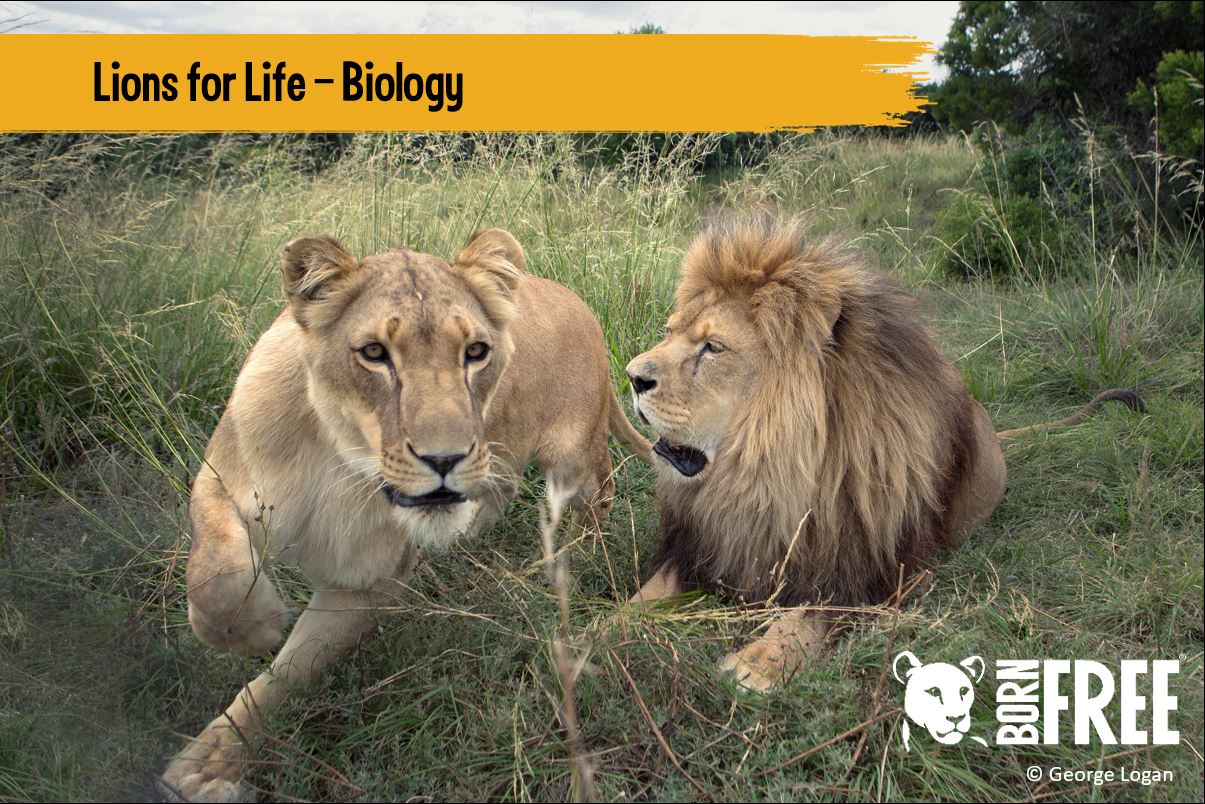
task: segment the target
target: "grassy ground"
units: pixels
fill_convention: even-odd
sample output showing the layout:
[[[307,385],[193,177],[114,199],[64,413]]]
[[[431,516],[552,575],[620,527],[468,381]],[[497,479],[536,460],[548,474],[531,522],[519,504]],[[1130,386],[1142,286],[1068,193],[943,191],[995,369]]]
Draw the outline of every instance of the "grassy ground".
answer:
[[[1202,571],[1202,243],[1167,231],[1136,201],[1133,240],[1113,250],[1094,245],[1092,218],[1068,222],[1082,237],[1053,263],[1011,280],[953,281],[941,269],[935,218],[988,165],[962,140],[801,139],[783,144],[764,165],[723,178],[695,176],[691,161],[714,143],[688,141],[665,159],[586,168],[568,137],[482,140],[470,154],[457,139],[362,138],[332,167],[314,175],[288,141],[251,146],[229,139],[201,158],[169,139],[92,142],[56,152],[43,140],[6,142],[0,164],[0,474],[6,569],[0,570],[0,800],[69,800],[148,796],[148,778],[261,667],[204,649],[187,628],[181,582],[188,540],[185,490],[245,352],[281,306],[276,264],[280,244],[301,233],[331,232],[358,254],[400,245],[448,256],[480,225],[507,226],[527,248],[530,270],[566,283],[590,303],[608,334],[617,387],[625,361],[659,338],[682,250],[704,214],[723,206],[811,213],[817,232],[843,232],[926,302],[939,340],[1001,429],[1063,414],[1102,387],[1129,384],[1147,398],[1145,416],[1113,408],[1080,427],[1008,446],[1009,492],[996,514],[897,615],[861,618],[829,652],[777,693],[747,698],[712,669],[765,619],[699,596],[637,618],[595,650],[574,692],[601,799],[1035,799],[1200,800],[1203,794]],[[550,648],[559,613],[539,560],[540,478],[534,474],[495,531],[420,566],[404,605],[314,690],[278,711],[249,781],[266,797],[284,799],[563,799],[572,793],[569,749],[556,712],[561,688]],[[884,658],[906,647],[926,661],[993,658],[1181,659],[1172,687],[1182,745],[1161,747],[937,745],[923,734],[906,754],[898,738],[903,691],[884,669]],[[635,590],[657,523],[651,470],[630,459],[617,470],[618,500],[603,539],[560,532],[573,573],[571,631],[581,633]],[[1154,785],[1026,782],[1025,769],[1030,765],[1172,771],[1175,780]],[[982,731],[994,722],[990,692],[981,691],[973,712]],[[299,608],[307,587],[285,568],[281,577]]]

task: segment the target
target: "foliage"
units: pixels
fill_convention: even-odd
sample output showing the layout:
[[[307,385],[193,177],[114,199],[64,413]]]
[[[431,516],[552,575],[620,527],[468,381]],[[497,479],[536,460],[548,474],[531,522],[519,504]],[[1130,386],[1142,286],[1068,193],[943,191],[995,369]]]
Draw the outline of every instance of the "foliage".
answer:
[[[1072,275],[1095,261],[1076,258],[1077,253],[1109,254],[1118,271],[1129,271],[1165,234],[1195,242],[1202,236],[1198,219],[1204,191],[1196,167],[1127,148],[1114,127],[1096,127],[1081,119],[1070,133],[1061,126],[1032,126],[1022,138],[985,123],[969,138],[986,154],[971,182],[939,216],[935,229],[937,261],[954,275],[965,277],[1023,275]]]
[[[1161,145],[1168,153],[1205,162],[1205,115],[1202,106],[1202,79],[1205,74],[1205,54],[1201,51],[1190,53],[1183,51],[1173,51],[1164,54],[1157,68],[1154,88],[1149,88],[1140,79],[1137,87],[1128,97],[1130,104],[1152,114],[1158,114],[1158,133]]]
[[[1023,33],[1010,3],[999,0],[968,0],[960,4],[947,39],[937,57],[938,62],[949,68],[949,75],[943,83],[933,88],[930,95],[939,105],[932,111],[939,121],[948,122],[958,128],[969,130],[974,123],[983,120],[995,120],[1007,125],[1012,123],[1019,108],[1028,105],[1025,85],[1018,80],[1015,69],[1024,52],[1025,45]]]
[[[1103,2],[1037,0],[999,1],[963,0],[938,58],[951,72],[937,93],[939,119],[966,131],[979,121],[992,120],[1017,134],[1042,117],[1065,121],[1081,115],[1117,122],[1133,135],[1141,134],[1147,120],[1126,99],[1127,89],[1152,80],[1166,53],[1177,51],[1202,52],[1201,3]],[[1173,115],[1187,115],[1192,109],[1175,91],[1165,103],[1178,105]]]

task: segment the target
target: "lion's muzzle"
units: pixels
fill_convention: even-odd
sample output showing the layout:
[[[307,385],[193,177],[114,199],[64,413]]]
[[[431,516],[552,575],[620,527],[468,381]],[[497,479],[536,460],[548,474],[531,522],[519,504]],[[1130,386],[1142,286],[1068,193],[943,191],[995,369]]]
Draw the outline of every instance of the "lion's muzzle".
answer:
[[[693,477],[703,470],[708,464],[708,458],[703,451],[687,445],[675,445],[663,437],[652,447],[655,453],[666,460],[672,467],[685,477]]]

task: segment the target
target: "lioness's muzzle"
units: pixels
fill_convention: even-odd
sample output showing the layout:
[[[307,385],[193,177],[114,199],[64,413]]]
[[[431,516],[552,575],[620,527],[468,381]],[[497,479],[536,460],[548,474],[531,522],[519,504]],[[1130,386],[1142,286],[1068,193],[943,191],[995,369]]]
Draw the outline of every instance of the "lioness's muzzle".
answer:
[[[455,491],[444,486],[422,495],[407,495],[390,485],[385,485],[381,489],[391,502],[402,507],[425,507],[446,506],[467,502],[467,495],[462,492]]]

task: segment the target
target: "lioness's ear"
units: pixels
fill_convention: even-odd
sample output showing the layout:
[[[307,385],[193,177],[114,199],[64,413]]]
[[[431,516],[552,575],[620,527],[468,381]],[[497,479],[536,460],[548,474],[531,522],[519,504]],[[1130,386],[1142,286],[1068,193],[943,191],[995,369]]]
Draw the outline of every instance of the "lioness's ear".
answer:
[[[525,268],[525,257],[521,246],[509,232],[499,228],[493,228],[479,232],[472,237],[453,262],[453,268],[469,285],[485,309],[487,315],[498,325],[504,325],[514,318],[517,311],[511,296],[519,281]]]
[[[910,651],[902,651],[896,658],[893,663],[893,674],[900,683],[907,684],[906,678],[915,670],[921,666],[921,664],[917,657]],[[900,661],[905,661],[909,667],[901,672]]]
[[[358,268],[358,261],[344,250],[337,241],[329,237],[315,237],[309,236],[295,239],[286,244],[281,254],[281,264],[284,288],[290,299],[304,303],[322,299],[337,282]]]
[[[965,659],[959,664],[964,668],[970,672],[974,683],[978,683],[983,677],[985,670],[985,663],[982,657],[976,655]]]

